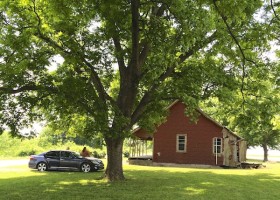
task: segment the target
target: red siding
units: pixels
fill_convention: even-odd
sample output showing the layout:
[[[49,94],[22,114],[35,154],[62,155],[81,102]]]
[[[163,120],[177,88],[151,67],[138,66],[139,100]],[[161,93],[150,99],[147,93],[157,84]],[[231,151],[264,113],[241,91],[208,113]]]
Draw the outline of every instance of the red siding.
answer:
[[[156,162],[169,163],[192,164],[198,164],[215,165],[215,156],[212,151],[212,142],[214,137],[218,137],[222,138],[222,128],[205,117],[201,114],[196,124],[192,122],[184,115],[185,108],[184,104],[179,102],[170,107],[170,113],[165,123],[161,124],[154,135],[154,150],[153,161]],[[181,153],[176,152],[176,134],[187,134],[187,152]],[[223,165],[223,160],[222,156],[218,158],[218,165]]]

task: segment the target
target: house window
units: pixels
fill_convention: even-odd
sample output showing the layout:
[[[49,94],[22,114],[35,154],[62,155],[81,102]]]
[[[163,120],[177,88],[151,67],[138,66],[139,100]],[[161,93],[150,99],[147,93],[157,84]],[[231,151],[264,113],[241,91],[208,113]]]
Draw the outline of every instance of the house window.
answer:
[[[176,148],[176,152],[186,152],[187,142],[187,135],[183,134],[178,134],[177,137]]]
[[[214,139],[213,137],[213,153],[216,154],[221,154],[222,152],[222,138],[215,137]]]

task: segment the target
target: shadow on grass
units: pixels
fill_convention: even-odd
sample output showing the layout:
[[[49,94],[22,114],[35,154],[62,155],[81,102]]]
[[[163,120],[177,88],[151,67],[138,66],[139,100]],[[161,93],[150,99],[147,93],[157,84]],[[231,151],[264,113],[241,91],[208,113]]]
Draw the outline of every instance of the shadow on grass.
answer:
[[[260,171],[252,170],[206,169],[191,169],[141,167],[128,167],[125,171],[126,181],[113,183],[109,183],[104,180],[98,180],[103,175],[104,171],[91,173],[73,172],[60,172],[56,171],[48,172],[27,171],[28,176],[20,176],[3,179],[0,178],[0,195],[1,199],[66,199],[139,199],[159,199],[163,200],[168,199],[237,199],[279,199],[280,176],[267,170]]]

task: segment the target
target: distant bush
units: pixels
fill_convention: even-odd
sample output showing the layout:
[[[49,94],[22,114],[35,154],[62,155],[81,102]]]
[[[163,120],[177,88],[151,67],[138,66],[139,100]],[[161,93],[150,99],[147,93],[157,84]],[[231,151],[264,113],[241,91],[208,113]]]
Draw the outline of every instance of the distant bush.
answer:
[[[34,150],[30,150],[32,151],[20,151],[18,154],[18,156],[22,157],[27,156],[33,155],[38,153]]]
[[[100,150],[95,150],[92,152],[92,156],[96,158],[105,158],[106,154],[104,151]]]
[[[129,151],[124,151],[123,156],[126,158],[128,158],[130,155]]]

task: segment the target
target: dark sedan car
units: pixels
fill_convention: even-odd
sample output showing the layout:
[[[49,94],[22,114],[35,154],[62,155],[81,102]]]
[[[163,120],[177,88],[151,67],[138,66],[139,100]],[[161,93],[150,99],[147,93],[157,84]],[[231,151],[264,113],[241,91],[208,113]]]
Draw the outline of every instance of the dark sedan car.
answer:
[[[99,159],[92,157],[83,157],[81,156],[77,153],[72,151],[64,150],[52,150],[54,151],[50,151],[36,155],[31,155],[30,157],[29,164],[29,168],[36,169],[39,171],[44,171],[54,169],[68,169],[79,170],[83,172],[97,171],[98,170],[104,169],[104,165],[103,162]]]

